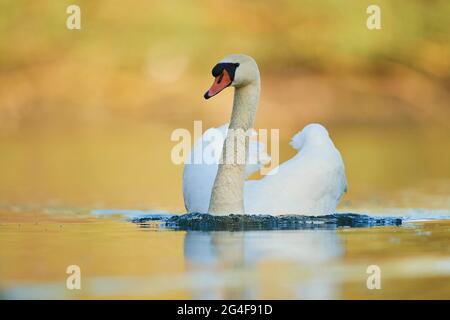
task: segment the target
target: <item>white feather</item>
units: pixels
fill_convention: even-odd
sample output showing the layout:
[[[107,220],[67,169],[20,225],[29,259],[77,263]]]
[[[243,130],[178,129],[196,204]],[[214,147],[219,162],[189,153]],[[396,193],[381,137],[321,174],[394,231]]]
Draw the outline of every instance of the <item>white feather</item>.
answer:
[[[291,146],[299,152],[293,157],[279,166],[275,174],[266,176],[259,180],[245,181],[244,198],[244,206],[246,214],[270,214],[274,215],[289,214],[322,215],[334,213],[337,205],[347,189],[344,164],[339,152],[335,147],[325,128],[319,124],[310,124],[292,138]],[[185,164],[183,179],[183,186],[185,205],[188,212],[207,213],[215,177],[217,173],[218,163],[224,140],[214,145],[218,154],[215,164]],[[262,155],[261,159],[252,165],[247,165],[246,170],[247,176],[258,170],[269,161],[270,157],[266,154],[264,145],[252,140],[249,147],[249,159],[256,159],[258,147]],[[205,142],[205,134],[195,144],[190,156],[192,160],[195,153],[202,151],[200,141]],[[221,131],[225,137],[228,124],[215,129]]]

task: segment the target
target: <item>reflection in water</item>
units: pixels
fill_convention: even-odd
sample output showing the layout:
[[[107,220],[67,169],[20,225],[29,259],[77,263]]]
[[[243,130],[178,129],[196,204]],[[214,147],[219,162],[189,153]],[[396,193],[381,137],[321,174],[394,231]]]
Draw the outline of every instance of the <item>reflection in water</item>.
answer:
[[[450,248],[448,244],[450,225],[449,211],[423,211],[412,210],[408,216],[413,222],[406,220],[399,226],[380,226],[365,228],[350,228],[302,230],[246,230],[226,231],[172,230],[161,227],[161,222],[152,220],[135,224],[125,221],[114,213],[101,218],[77,211],[67,213],[49,208],[45,213],[37,210],[20,212],[0,210],[0,298],[39,299],[121,298],[148,299],[235,298],[288,299],[298,298],[378,299],[448,299],[450,295]],[[66,267],[76,263],[82,270],[82,290],[66,290]],[[368,290],[366,286],[368,265],[378,264],[382,270],[382,290]],[[445,220],[432,220],[445,215]]]
[[[343,250],[335,230],[305,230],[303,231],[263,231],[229,232],[223,231],[209,232],[191,231],[186,233],[184,244],[184,252],[187,270],[195,272],[202,271],[215,273],[231,272],[237,270],[252,270],[255,282],[261,287],[257,288],[253,282],[245,281],[239,285],[235,284],[219,288],[203,286],[193,292],[193,298],[202,299],[254,299],[269,294],[263,290],[268,283],[271,292],[289,290],[283,294],[292,298],[313,299],[337,298],[339,286],[339,279],[326,274],[314,272],[315,266],[320,266],[341,256]],[[292,270],[292,281],[277,281],[287,275],[277,272],[276,264],[283,264],[285,270],[287,264]],[[271,272],[265,272],[268,262]]]

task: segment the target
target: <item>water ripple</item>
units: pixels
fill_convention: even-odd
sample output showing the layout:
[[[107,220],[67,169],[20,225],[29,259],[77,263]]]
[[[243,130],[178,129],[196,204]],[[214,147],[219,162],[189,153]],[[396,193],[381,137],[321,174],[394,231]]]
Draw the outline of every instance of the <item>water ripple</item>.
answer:
[[[350,213],[336,214],[321,216],[284,215],[282,216],[260,215],[235,215],[215,216],[208,214],[190,213],[190,214],[166,216],[158,215],[153,215],[131,219],[132,222],[145,225],[146,222],[153,221],[162,221],[162,227],[176,230],[199,231],[227,231],[250,230],[298,230],[321,229],[332,229],[341,228],[385,226],[398,226],[402,224],[402,219],[398,217],[379,217]]]

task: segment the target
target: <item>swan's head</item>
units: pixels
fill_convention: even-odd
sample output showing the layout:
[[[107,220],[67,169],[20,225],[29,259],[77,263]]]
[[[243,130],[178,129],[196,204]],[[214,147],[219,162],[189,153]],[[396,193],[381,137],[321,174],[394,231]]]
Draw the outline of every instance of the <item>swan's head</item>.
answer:
[[[233,54],[227,56],[217,63],[212,70],[212,74],[215,79],[213,84],[210,88],[204,95],[205,99],[208,99],[217,94],[227,87],[232,86],[237,88],[245,86],[259,81],[259,70],[256,62],[252,57],[242,54]]]
[[[292,138],[291,142],[291,146],[295,149],[299,151],[301,149],[306,145],[321,145],[331,142],[329,134],[325,127],[317,123],[313,123],[306,126],[298,133]]]

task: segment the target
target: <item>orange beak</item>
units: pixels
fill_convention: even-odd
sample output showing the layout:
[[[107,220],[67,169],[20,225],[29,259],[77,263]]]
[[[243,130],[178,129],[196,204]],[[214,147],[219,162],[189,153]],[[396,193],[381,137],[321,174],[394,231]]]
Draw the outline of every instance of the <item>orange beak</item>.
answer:
[[[204,94],[204,99],[208,99],[212,97],[220,92],[227,87],[232,83],[231,77],[226,69],[224,69],[222,73],[223,74],[221,74],[215,78],[214,82],[208,91]]]

